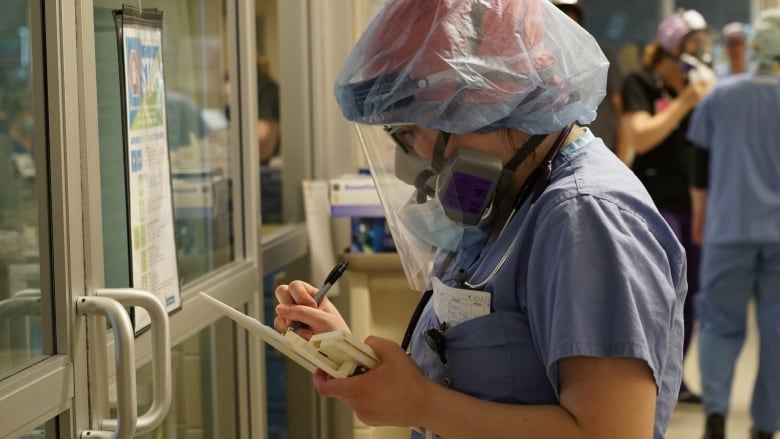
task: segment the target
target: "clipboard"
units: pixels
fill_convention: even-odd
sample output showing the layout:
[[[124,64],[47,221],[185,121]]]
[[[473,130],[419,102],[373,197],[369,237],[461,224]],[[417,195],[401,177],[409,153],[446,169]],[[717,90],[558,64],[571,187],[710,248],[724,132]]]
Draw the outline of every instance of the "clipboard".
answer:
[[[344,378],[365,372],[376,366],[378,359],[371,348],[353,335],[345,331],[333,331],[314,335],[308,341],[294,332],[289,331],[282,335],[273,328],[241,312],[203,292],[199,292],[200,297],[207,303],[273,347],[278,351],[312,373],[319,369],[336,378]]]

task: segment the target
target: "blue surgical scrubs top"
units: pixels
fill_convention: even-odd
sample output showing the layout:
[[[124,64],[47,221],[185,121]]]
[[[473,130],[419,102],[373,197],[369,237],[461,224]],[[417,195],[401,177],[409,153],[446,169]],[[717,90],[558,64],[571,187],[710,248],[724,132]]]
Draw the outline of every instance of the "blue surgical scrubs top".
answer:
[[[709,180],[704,237],[706,244],[762,243],[780,243],[780,193],[778,186],[780,171],[780,116],[780,76],[768,73],[749,73],[724,79],[714,90],[703,99],[694,112],[688,132],[689,139],[698,146],[710,151]]]
[[[446,329],[447,372],[443,370],[439,356],[424,342],[423,331],[440,325],[430,300],[413,334],[411,353],[429,379],[439,382],[450,377],[454,389],[481,399],[514,404],[558,404],[558,360],[569,356],[614,357],[633,357],[646,362],[654,377],[658,390],[654,438],[663,438],[681,383],[683,334],[682,309],[687,287],[684,251],[635,175],[598,139],[588,132],[585,139],[565,147],[556,159],[550,184],[531,209],[526,201],[496,241],[459,251],[440,277],[445,284],[459,288],[463,287],[452,278],[456,269],[465,268],[473,285],[487,278],[516,237],[516,242],[503,266],[483,289],[492,295],[491,313]]]

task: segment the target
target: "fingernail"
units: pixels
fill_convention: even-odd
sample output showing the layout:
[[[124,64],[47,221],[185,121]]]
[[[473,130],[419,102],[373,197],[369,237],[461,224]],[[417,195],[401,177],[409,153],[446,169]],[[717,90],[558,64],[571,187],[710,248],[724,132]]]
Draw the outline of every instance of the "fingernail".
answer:
[[[285,314],[289,312],[290,310],[289,306],[285,305],[277,305],[276,310],[277,314]]]

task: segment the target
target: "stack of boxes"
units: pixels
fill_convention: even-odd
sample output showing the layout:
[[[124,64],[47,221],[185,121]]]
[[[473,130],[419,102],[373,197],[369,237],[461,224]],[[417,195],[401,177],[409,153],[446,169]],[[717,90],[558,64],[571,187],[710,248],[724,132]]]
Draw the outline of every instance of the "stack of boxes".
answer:
[[[172,187],[174,207],[175,230],[180,272],[187,281],[203,275],[231,260],[231,249],[229,203],[229,180],[207,169],[200,170],[173,170],[172,175]]]
[[[368,174],[362,173],[355,175],[347,175],[330,180],[330,200],[332,217],[349,217],[351,222],[351,238],[350,253],[378,253],[395,252],[395,246],[389,230],[373,179]]]

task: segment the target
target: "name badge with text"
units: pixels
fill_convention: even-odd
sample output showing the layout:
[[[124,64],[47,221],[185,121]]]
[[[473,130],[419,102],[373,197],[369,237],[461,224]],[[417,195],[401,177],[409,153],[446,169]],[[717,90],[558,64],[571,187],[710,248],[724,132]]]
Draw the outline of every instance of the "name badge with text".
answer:
[[[491,300],[491,294],[487,292],[450,287],[441,282],[439,279],[434,277],[433,282],[433,299],[434,309],[438,318],[441,322],[445,322],[451,327],[468,320],[490,314]]]

